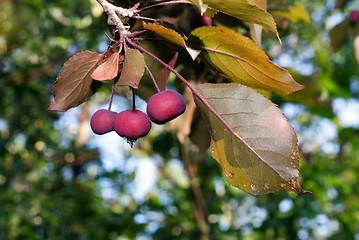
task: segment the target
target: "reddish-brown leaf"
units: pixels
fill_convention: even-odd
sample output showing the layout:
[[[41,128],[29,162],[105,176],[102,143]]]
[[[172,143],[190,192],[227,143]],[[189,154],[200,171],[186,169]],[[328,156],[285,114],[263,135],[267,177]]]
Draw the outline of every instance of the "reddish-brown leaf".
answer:
[[[128,49],[125,54],[125,60],[123,66],[123,67],[120,78],[118,82],[118,85],[126,85],[130,86],[134,88],[138,88],[139,83],[144,73],[145,67],[145,63],[143,54],[138,50],[136,49]]]
[[[167,83],[169,76],[171,72],[171,71],[166,68],[163,68],[158,74],[157,83],[160,90],[162,91],[166,90]],[[174,68],[176,62],[178,57],[178,52],[176,52],[173,58],[169,61],[168,65]]]
[[[310,193],[301,188],[298,181],[299,175],[299,155],[297,145],[297,137],[293,128],[276,105],[253,89],[237,84],[232,83],[228,84],[202,84],[196,87],[197,93],[193,95],[196,103],[206,121],[211,137],[211,145],[212,155],[222,167],[224,177],[228,183],[254,195],[259,195],[271,193],[278,191],[293,191],[297,193]]]
[[[53,87],[52,91],[54,98],[48,110],[65,111],[73,107],[75,107],[88,100],[88,99],[101,85],[101,83],[92,79],[90,75],[93,70],[96,66],[100,57],[100,54],[94,52],[88,51],[83,51],[71,57],[64,65]]]
[[[119,53],[117,52],[115,52],[102,64],[97,67],[91,75],[92,78],[99,81],[103,81],[110,80],[116,77],[118,73],[119,63]]]

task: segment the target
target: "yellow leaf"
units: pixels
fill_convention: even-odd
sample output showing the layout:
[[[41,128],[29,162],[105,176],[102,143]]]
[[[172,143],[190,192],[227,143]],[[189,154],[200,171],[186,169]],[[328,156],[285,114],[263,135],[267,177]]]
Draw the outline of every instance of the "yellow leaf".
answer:
[[[232,30],[215,27],[202,27],[194,30],[190,39],[191,44],[195,47],[199,49],[206,50],[208,55],[207,59],[226,76],[235,82],[254,88],[273,91],[281,95],[287,95],[295,91],[305,88],[296,82],[292,77],[288,71],[276,65],[270,61],[268,57],[251,39],[240,34]]]
[[[171,29],[165,27],[161,25],[159,25],[152,23],[147,23],[143,22],[143,26],[144,28],[152,31],[159,35],[176,44],[180,46],[185,48],[186,46],[184,38],[177,32]]]
[[[302,20],[303,21],[309,23],[311,19],[310,20],[310,16],[308,12],[301,4],[297,2],[294,6],[290,6],[288,7],[288,11],[284,12],[285,11],[273,11],[273,14],[278,16],[286,18],[294,22],[298,22]]]

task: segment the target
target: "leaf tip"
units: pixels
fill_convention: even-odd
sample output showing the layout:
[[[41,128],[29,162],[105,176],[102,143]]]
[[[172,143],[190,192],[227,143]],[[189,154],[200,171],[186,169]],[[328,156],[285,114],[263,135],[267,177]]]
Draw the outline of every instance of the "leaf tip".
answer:
[[[58,107],[59,103],[54,99],[48,108],[49,111],[63,111]]]

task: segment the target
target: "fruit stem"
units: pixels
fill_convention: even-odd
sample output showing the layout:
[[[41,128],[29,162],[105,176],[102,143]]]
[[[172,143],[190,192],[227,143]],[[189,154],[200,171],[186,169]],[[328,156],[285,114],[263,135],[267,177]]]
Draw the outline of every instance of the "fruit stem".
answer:
[[[154,78],[153,74],[151,72],[146,63],[145,62],[145,67],[151,78],[158,92],[162,92],[161,91],[155,79]]]
[[[126,36],[125,39],[127,43],[135,48],[136,48],[145,53],[161,64],[173,73],[196,95],[203,101],[206,102],[204,98],[200,95],[196,89],[175,70],[170,66],[166,63],[150,52],[138,45],[134,43],[129,39]]]
[[[136,48],[145,53],[161,64],[177,76],[193,93],[193,94],[197,96],[209,110],[210,111],[224,124],[224,126],[228,128],[234,135],[238,136],[238,138],[242,139],[237,133],[232,130],[230,129],[232,129],[214,109],[210,105],[204,97],[186,80],[175,70],[170,66],[160,59],[150,52],[138,45],[134,43],[130,40],[127,38],[125,38],[126,42],[130,45]]]
[[[114,79],[114,83],[113,85],[111,94],[110,99],[108,110],[111,111],[111,108],[114,94],[115,90],[115,87],[117,82],[119,78],[119,76],[118,76]]]
[[[135,110],[136,109],[135,100],[135,89],[132,87],[130,87],[132,91],[132,109]]]

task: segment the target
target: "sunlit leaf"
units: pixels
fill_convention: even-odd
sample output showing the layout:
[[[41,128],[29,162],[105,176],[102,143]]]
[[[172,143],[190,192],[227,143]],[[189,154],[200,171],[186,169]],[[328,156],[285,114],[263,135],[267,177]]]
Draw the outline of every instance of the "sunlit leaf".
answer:
[[[139,83],[144,73],[145,67],[144,57],[143,55],[139,50],[135,49],[128,49],[125,54],[125,60],[123,64],[123,67],[120,78],[118,82],[118,85],[126,85],[130,86],[134,88],[138,88]]]
[[[255,4],[261,8],[266,10],[267,8],[267,0],[248,0],[249,3],[254,4]]]
[[[252,89],[247,87],[231,83],[233,84],[203,84],[196,87],[199,95],[194,94],[195,101],[207,123],[212,139],[211,145],[212,155],[222,167],[224,177],[228,183],[254,195],[261,195],[283,190],[299,193],[309,193],[300,187],[298,182],[299,172],[299,158],[296,133],[281,111],[269,100]]]
[[[103,81],[110,80],[114,78],[118,75],[119,61],[119,53],[117,52],[115,52],[102,64],[97,67],[91,75],[92,78],[99,81]]]
[[[276,24],[271,14],[270,14],[265,10],[261,8],[254,4],[250,4],[247,0],[225,0],[221,1],[215,0],[204,0],[204,3],[208,5],[209,8],[215,9],[244,21],[252,22],[260,25],[273,32],[279,39],[277,31]]]
[[[143,24],[144,28],[152,31],[159,35],[176,44],[180,46],[185,48],[186,46],[184,38],[177,32],[171,29],[164,27],[164,26],[152,23],[147,23],[143,22]]]
[[[54,99],[48,109],[58,111],[65,111],[73,107],[75,107],[88,100],[89,97],[97,90],[101,83],[92,79],[90,75],[96,66],[100,57],[100,54],[94,52],[88,51],[83,51],[71,57],[64,65],[53,86],[52,92],[54,97]]]
[[[281,95],[286,95],[305,88],[294,80],[287,70],[279,67],[270,61],[267,55],[250,39],[234,31],[217,27],[202,27],[194,30],[191,34],[190,41],[192,45],[201,45],[197,48],[207,50],[208,55],[208,59],[214,66],[220,70],[229,78],[235,82],[254,88],[263,89],[273,91]]]
[[[195,5],[197,6],[201,13],[202,15],[205,11],[206,13],[206,11],[208,7],[209,6],[205,4],[203,0],[188,0],[191,2]]]
[[[198,50],[193,49],[190,47],[186,46],[185,40],[187,40],[187,39],[177,32],[175,30],[167,28],[164,26],[156,24],[143,22],[143,26],[147,29],[152,31],[166,39],[180,46],[185,48],[192,58],[193,59],[194,59],[198,56],[199,52]]]

